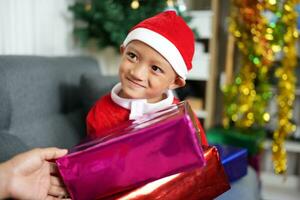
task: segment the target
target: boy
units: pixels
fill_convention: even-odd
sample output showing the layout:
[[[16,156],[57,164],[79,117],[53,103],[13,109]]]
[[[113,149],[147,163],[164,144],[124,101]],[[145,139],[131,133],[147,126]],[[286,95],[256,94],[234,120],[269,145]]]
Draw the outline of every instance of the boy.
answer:
[[[124,121],[135,119],[146,113],[156,111],[175,103],[180,102],[173,95],[171,90],[184,86],[187,73],[192,67],[192,60],[194,52],[194,38],[193,33],[181,17],[177,16],[176,12],[172,11],[166,11],[153,17],[147,19],[134,26],[129,33],[120,48],[122,57],[119,71],[120,83],[113,87],[111,93],[101,98],[93,107],[89,112],[87,118],[87,131],[90,136],[94,137],[105,136],[102,131],[111,128]],[[202,144],[207,144],[206,138],[203,130],[198,120],[198,128],[200,129]]]

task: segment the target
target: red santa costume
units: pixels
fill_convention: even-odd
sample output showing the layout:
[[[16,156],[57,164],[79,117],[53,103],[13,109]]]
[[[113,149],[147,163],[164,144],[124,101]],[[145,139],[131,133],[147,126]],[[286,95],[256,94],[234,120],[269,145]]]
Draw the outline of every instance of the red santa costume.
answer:
[[[131,30],[122,44],[125,46],[135,39],[143,42],[151,47],[161,54],[170,64],[176,73],[183,79],[185,79],[188,72],[192,67],[192,60],[194,52],[194,38],[193,33],[183,20],[173,11],[167,11],[147,19],[134,26]],[[147,99],[129,99],[121,98],[118,94],[122,88],[120,83],[113,88],[111,93],[99,99],[89,112],[87,118],[87,131],[90,136],[95,137],[103,137],[106,130],[128,120],[135,119],[144,114],[162,109],[174,103],[178,103],[178,99],[174,98],[172,91],[165,91],[166,98],[156,103],[147,103]],[[201,134],[202,144],[208,144],[203,130],[199,121],[197,121],[199,130]]]

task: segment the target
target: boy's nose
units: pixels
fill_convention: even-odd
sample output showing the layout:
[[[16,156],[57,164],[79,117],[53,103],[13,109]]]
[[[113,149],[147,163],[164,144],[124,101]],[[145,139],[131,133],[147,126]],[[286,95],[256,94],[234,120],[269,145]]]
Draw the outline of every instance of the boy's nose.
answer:
[[[133,67],[130,72],[130,73],[133,77],[134,78],[141,81],[145,80],[147,76],[147,67],[144,65],[138,65],[134,67]]]

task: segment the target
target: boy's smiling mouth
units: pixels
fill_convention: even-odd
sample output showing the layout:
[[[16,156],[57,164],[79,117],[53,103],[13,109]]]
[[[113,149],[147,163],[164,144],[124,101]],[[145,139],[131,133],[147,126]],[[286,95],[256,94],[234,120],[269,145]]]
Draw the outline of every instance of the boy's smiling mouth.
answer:
[[[125,78],[129,81],[130,84],[136,86],[134,87],[138,87],[147,88],[145,86],[138,83],[129,78]]]

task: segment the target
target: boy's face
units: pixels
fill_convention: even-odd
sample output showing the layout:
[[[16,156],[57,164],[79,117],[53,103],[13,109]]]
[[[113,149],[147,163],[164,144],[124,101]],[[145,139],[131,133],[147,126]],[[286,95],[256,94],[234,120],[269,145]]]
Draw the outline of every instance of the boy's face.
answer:
[[[119,75],[122,86],[122,89],[119,95],[124,98],[137,99],[146,99],[150,103],[158,102],[164,98],[163,94],[166,90],[170,89],[174,89],[185,85],[185,81],[177,76],[177,75],[167,60],[156,51],[146,44],[140,41],[134,40],[125,47],[121,45],[121,50],[122,58],[119,70]]]

